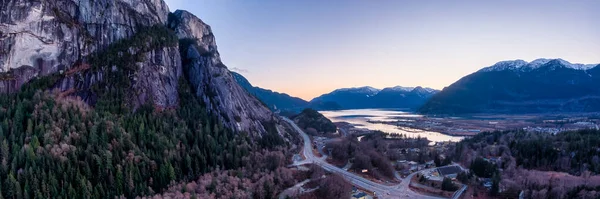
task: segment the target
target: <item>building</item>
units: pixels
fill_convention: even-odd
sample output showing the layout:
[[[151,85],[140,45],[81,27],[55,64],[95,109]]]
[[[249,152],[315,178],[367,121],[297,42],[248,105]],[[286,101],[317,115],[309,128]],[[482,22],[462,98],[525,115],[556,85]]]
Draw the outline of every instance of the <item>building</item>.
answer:
[[[420,170],[418,168],[418,163],[413,161],[409,161],[411,162],[408,162],[409,170],[412,172]]]
[[[492,182],[491,178],[481,178],[481,183],[484,187],[488,189],[488,190],[491,189],[493,183]]]
[[[436,166],[434,161],[429,161],[425,163],[425,167],[427,168],[431,168]]]
[[[458,166],[451,165],[453,166],[449,166],[441,167],[437,169],[440,176],[446,177],[449,178],[454,179],[457,177],[458,173],[462,172],[462,168],[461,168]]]
[[[352,195],[352,199],[365,199],[367,198],[367,194],[363,192],[359,192],[357,193]]]

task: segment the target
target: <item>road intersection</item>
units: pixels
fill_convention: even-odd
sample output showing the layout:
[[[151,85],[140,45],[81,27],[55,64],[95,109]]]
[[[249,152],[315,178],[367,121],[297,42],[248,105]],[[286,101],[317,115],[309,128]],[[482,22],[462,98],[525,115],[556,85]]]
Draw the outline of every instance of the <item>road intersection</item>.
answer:
[[[440,197],[425,195],[412,191],[409,187],[410,180],[416,173],[411,174],[400,183],[396,185],[385,185],[374,182],[330,164],[325,161],[325,156],[320,158],[315,156],[313,153],[311,141],[308,135],[291,120],[287,118],[282,119],[287,122],[300,134],[304,141],[303,153],[305,160],[296,163],[293,165],[299,165],[312,163],[321,167],[327,171],[338,174],[343,177],[349,182],[355,186],[375,193],[378,198],[398,198],[433,199],[440,199],[443,197]]]

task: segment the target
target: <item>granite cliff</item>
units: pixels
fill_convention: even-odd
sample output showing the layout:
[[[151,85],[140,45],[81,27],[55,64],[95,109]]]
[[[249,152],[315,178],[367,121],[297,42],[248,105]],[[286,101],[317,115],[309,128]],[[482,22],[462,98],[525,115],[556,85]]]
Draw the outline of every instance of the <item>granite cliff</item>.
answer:
[[[260,136],[266,133],[284,134],[284,124],[268,108],[238,85],[231,73],[221,61],[214,36],[209,26],[188,11],[178,11],[171,13],[163,0],[58,0],[54,1],[28,0],[9,0],[0,2],[2,7],[0,15],[0,93],[15,93],[26,83],[45,77],[53,77],[49,89],[56,90],[63,96],[75,96],[92,105],[108,105],[121,102],[121,107],[139,107],[145,104],[151,104],[160,109],[178,106],[178,85],[182,76],[192,86],[195,93],[210,112],[217,116],[225,125],[234,130]]]
[[[174,30],[180,41],[180,47],[184,72],[197,95],[202,97],[203,101],[209,109],[215,113],[232,128],[240,131],[265,133],[268,128],[276,127],[278,131],[282,128],[280,120],[262,103],[248,92],[236,82],[232,74],[221,60],[217,47],[215,38],[210,27],[201,20],[189,12],[181,10],[178,10],[171,14],[169,21],[169,27]]]
[[[167,5],[161,0],[124,0],[114,1],[110,0],[82,1],[65,0],[49,1],[11,0],[2,2],[2,11],[0,15],[0,72],[4,73],[0,83],[0,90],[4,92],[15,92],[25,83],[38,76],[45,76],[58,73],[62,74],[69,73],[55,86],[63,91],[79,95],[85,100],[92,103],[96,100],[93,94],[87,91],[93,85],[103,80],[106,75],[102,70],[89,70],[89,58],[93,53],[102,52],[118,41],[131,38],[143,28],[153,26],[162,26],[166,24],[169,11]],[[157,106],[173,106],[177,103],[176,86],[178,77],[181,73],[180,68],[180,62],[176,45],[164,46],[142,49],[137,46],[130,46],[130,54],[135,54],[146,58],[137,60],[138,70],[132,75],[135,80],[131,86],[137,90],[136,95],[131,97],[134,105],[142,104],[151,99]],[[153,74],[151,71],[161,71]]]

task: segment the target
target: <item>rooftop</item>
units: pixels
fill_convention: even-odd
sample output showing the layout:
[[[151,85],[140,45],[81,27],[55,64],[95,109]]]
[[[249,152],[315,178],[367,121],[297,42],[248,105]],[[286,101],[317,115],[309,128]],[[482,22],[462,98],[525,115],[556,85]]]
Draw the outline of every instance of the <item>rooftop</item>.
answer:
[[[366,196],[366,193],[362,192],[361,192],[354,194],[353,197],[356,198],[360,198]]]
[[[442,167],[438,168],[438,172],[442,175],[444,176],[453,174],[457,174],[463,170],[460,167],[456,166],[444,166],[446,167]]]

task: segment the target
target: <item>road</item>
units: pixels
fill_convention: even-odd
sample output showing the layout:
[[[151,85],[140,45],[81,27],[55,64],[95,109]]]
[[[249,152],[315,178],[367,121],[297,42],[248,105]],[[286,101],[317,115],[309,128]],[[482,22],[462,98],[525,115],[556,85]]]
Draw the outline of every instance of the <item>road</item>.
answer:
[[[278,198],[280,199],[284,199],[289,196],[292,195],[297,194],[303,191],[302,186],[303,186],[311,180],[307,179],[285,190],[280,194]]]
[[[294,165],[298,165],[310,163],[320,166],[325,170],[339,175],[345,178],[349,182],[355,186],[376,193],[378,198],[403,198],[436,199],[440,199],[442,198],[433,196],[420,194],[409,189],[409,184],[410,180],[416,173],[411,174],[399,184],[391,186],[377,183],[369,180],[350,172],[344,170],[326,162],[324,158],[319,158],[314,155],[312,149],[312,145],[309,136],[292,121],[284,116],[283,120],[287,122],[300,134],[304,141],[303,154],[306,159]]]

